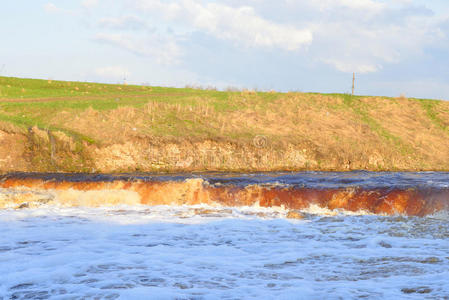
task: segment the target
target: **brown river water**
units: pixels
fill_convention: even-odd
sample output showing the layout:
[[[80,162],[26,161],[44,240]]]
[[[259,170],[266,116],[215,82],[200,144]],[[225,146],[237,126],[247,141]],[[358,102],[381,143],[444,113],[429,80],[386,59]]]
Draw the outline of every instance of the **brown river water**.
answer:
[[[0,299],[407,299],[449,299],[449,173],[377,173],[360,171],[344,173],[314,172],[254,174],[180,174],[170,175],[136,174],[107,175],[91,174],[40,174],[20,173],[4,175],[0,179]]]

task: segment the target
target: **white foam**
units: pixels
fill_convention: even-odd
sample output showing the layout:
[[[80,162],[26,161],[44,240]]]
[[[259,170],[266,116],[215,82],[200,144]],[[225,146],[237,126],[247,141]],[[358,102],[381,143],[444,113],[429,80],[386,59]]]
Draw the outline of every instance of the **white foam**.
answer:
[[[302,212],[311,214],[315,215],[332,216],[344,215],[351,216],[353,216],[374,215],[374,214],[367,211],[362,210],[354,211],[350,211],[342,209],[336,209],[332,210],[328,208],[317,206],[319,205],[313,204],[306,208],[301,210]]]
[[[50,296],[55,299],[120,297],[124,299],[154,298],[159,299],[190,298],[252,299],[369,298],[409,298],[427,296],[431,298],[440,298],[449,295],[447,280],[449,273],[449,226],[446,220],[435,218],[417,218],[338,214],[307,214],[305,221],[290,222],[284,218],[286,212],[281,208],[266,208],[254,207],[228,208],[199,205],[178,207],[162,206],[149,207],[137,206],[125,206],[94,208],[68,208],[52,206],[21,210],[0,210],[0,271],[0,295],[6,298],[26,299]]]

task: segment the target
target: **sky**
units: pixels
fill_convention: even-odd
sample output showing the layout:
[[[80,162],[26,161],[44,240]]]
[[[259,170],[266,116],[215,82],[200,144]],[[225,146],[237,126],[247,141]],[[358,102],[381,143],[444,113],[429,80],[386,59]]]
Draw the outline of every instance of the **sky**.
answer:
[[[125,80],[129,83],[181,87],[188,85],[225,89],[231,87],[265,90],[335,93],[351,93],[352,73],[356,73],[356,95],[400,96],[449,100],[449,1],[445,0],[211,0],[32,0],[3,1],[0,7],[0,75],[35,78],[118,83]]]

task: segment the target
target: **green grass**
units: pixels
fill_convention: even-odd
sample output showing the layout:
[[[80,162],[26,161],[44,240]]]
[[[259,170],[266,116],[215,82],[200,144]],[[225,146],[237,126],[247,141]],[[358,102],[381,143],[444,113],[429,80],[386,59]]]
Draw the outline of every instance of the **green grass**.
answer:
[[[360,102],[361,96],[355,96],[348,94],[329,94],[335,96],[340,96],[343,100],[344,105],[350,109],[359,116],[361,120],[364,124],[368,125],[371,130],[388,141],[395,145],[400,152],[404,154],[412,153],[413,149],[409,146],[404,143],[401,138],[397,137],[386,129],[377,121],[370,116],[369,117],[368,111],[373,108],[369,108],[365,103]]]
[[[105,95],[114,93],[118,95],[125,94],[141,94],[150,89],[149,87],[128,86],[112,85],[93,83],[74,82],[54,81],[30,79],[26,79],[9,77],[0,77],[0,99],[11,98],[21,99],[32,98],[57,97],[97,96]]]
[[[434,125],[443,130],[447,132],[449,132],[449,128],[444,124],[442,120],[437,114],[435,110],[439,102],[435,100],[430,100],[422,99],[418,101],[420,101],[421,105],[426,112],[427,115]]]
[[[12,116],[8,115],[0,114],[0,121],[8,122],[17,126],[21,128],[27,129],[34,126],[39,127],[37,128],[53,131],[60,131],[70,136],[74,137],[76,141],[85,141],[91,144],[96,143],[96,141],[90,137],[79,133],[75,131],[68,129],[54,126],[43,123],[36,119],[31,118],[26,116]]]
[[[207,106],[217,114],[224,114],[241,111],[248,109],[263,114],[269,109],[273,109],[273,103],[280,99],[288,99],[289,95],[295,97],[295,93],[290,94],[266,92],[249,93],[251,92],[205,90],[189,88],[151,87],[133,85],[56,81],[7,77],[0,77],[0,121],[4,121],[23,128],[28,128],[34,126],[44,129],[61,131],[80,140],[92,143],[99,143],[95,139],[66,127],[60,123],[56,125],[52,121],[53,117],[64,110],[73,116],[81,113],[90,108],[100,112],[106,112],[123,106],[141,109],[150,102],[178,105],[184,108],[194,108]],[[161,136],[194,136],[203,137],[222,136],[234,139],[251,139],[254,135],[265,133],[249,128],[244,131],[217,133],[217,128],[211,128],[208,123],[199,116],[178,115],[167,110],[155,120],[151,127],[142,131]],[[313,101],[314,97],[318,95],[342,99],[342,103],[335,102],[327,104],[329,109],[337,113],[342,110],[352,112],[363,123],[369,126],[372,131],[396,147],[402,152],[409,153],[410,149],[402,140],[383,127],[381,123],[370,116],[369,111],[376,107],[360,100],[367,96],[354,96],[347,94],[328,94],[306,93],[295,105],[299,108],[301,103],[315,109],[321,109],[320,104]],[[422,106],[431,122],[439,128],[449,132],[449,130],[436,112],[437,101],[427,100],[419,100]]]
[[[72,114],[77,114],[91,108],[98,111],[106,111],[116,109],[121,106],[134,107],[140,109],[149,102],[172,104],[195,108],[199,106],[206,105],[217,112],[230,112],[239,110],[250,104],[229,100],[235,97],[239,97],[242,92],[230,91],[204,90],[188,88],[148,87],[131,85],[109,84],[41,80],[37,79],[27,79],[8,77],[0,77],[0,119],[22,127],[38,126],[43,129],[59,130],[87,141],[94,142],[92,138],[82,135],[62,126],[55,126],[50,123],[52,117],[58,112],[66,111]],[[164,120],[154,128],[153,132],[160,135],[169,134],[174,136],[185,134],[181,127],[186,126],[196,135],[211,134],[210,130],[205,129],[189,120],[179,120],[168,114]],[[280,93],[265,93],[257,92],[258,106],[262,109],[279,97]],[[249,93],[245,97],[250,101],[257,97]]]

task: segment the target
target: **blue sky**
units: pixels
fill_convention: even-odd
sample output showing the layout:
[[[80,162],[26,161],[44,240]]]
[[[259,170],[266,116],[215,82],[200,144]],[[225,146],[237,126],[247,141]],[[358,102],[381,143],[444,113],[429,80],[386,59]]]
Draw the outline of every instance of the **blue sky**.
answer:
[[[352,72],[357,72],[356,94],[398,96],[402,94],[411,97],[449,99],[449,4],[447,0],[269,0],[113,0],[68,0],[62,1],[32,0],[16,0],[3,2],[0,11],[0,74],[8,76],[121,83],[125,77],[131,83],[170,86],[201,85],[221,88],[242,87],[269,90],[315,92],[350,92]]]

